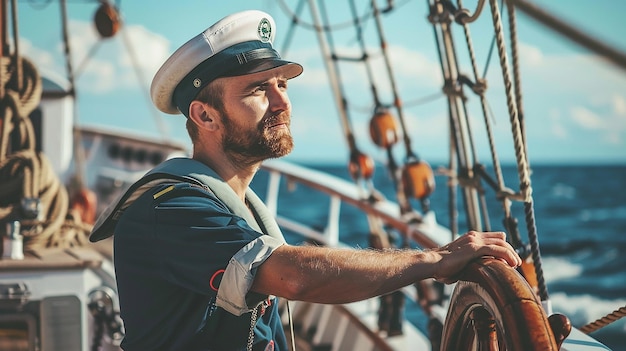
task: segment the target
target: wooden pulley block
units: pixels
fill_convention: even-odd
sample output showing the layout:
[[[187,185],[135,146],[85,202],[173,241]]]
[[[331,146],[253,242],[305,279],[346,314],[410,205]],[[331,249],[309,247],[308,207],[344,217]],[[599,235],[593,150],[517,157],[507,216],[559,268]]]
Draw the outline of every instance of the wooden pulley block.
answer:
[[[399,138],[397,125],[394,116],[386,109],[378,109],[370,121],[370,135],[373,142],[378,146],[386,149],[398,142]]]
[[[353,179],[371,179],[374,173],[375,166],[372,158],[365,154],[357,150],[352,152],[350,156],[350,160],[348,168],[349,172]]]
[[[104,0],[97,10],[94,16],[94,22],[97,30],[101,37],[105,38],[109,38],[115,35],[118,31],[120,27],[120,19],[119,14],[116,8],[112,5]]]
[[[418,199],[422,199],[430,195],[435,190],[435,183],[433,171],[428,163],[424,161],[414,161],[406,163],[402,170],[402,178],[405,194],[408,197],[413,197]]]

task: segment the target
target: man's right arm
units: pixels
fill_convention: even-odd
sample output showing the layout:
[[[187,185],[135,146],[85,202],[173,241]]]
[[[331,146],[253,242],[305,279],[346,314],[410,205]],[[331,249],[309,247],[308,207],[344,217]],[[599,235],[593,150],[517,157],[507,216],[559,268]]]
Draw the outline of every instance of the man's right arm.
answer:
[[[388,293],[423,279],[434,278],[449,283],[455,281],[454,276],[473,259],[484,256],[493,256],[503,260],[513,267],[520,265],[522,261],[506,241],[504,233],[499,232],[491,233],[471,232],[438,249],[424,251],[414,250],[389,250],[381,251],[354,249],[344,249],[308,246],[296,246],[284,245],[275,250],[258,269],[251,289],[256,292],[284,297],[288,299],[322,303],[349,303]]]

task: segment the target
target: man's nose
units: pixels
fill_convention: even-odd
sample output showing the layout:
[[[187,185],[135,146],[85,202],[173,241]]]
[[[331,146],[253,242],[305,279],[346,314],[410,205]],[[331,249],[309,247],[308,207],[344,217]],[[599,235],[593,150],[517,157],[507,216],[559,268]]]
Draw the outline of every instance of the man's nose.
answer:
[[[270,109],[277,112],[287,110],[290,108],[290,101],[286,90],[281,89],[278,87],[273,87],[270,91],[269,97]]]

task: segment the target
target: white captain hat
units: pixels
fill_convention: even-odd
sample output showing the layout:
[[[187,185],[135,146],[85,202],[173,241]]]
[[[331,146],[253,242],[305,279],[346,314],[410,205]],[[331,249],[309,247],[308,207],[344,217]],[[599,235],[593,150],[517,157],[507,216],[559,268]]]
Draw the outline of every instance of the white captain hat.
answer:
[[[265,12],[254,10],[249,10],[230,15],[222,19],[178,48],[165,62],[158,71],[152,81],[150,94],[153,102],[159,110],[169,114],[183,113],[187,117],[190,104],[205,85],[218,78],[242,75],[275,69],[281,69],[285,78],[290,79],[300,75],[304,68],[299,64],[284,60],[272,46],[276,33],[276,27],[273,18]]]

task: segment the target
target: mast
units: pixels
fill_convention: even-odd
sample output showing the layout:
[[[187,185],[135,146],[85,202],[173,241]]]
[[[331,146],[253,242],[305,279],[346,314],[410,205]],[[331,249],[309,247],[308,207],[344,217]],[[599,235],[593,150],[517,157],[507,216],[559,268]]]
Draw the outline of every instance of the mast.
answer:
[[[7,21],[6,10],[7,5],[7,1],[1,0],[0,3],[0,65],[4,59],[5,52],[9,51],[8,50],[8,42],[6,26]],[[2,145],[4,145],[4,139],[6,124],[4,121],[6,116],[3,114],[0,118],[0,161],[4,160],[4,151]],[[4,84],[0,84],[0,101],[4,100],[5,93],[5,89]],[[5,74],[4,70],[0,68],[0,82],[3,82],[5,80],[3,76]]]
[[[430,4],[430,10],[429,19],[433,25],[436,42],[439,46],[438,51],[441,62],[442,73],[444,78],[444,92],[448,98],[449,119],[453,150],[452,154],[456,156],[454,164],[459,166],[459,177],[470,179],[474,179],[474,171],[472,166],[476,159],[472,152],[472,142],[464,102],[464,95],[460,81],[458,66],[450,25],[451,21],[450,14],[438,0]],[[465,207],[468,223],[471,230],[483,231],[483,227],[480,214],[479,198],[478,191],[472,187],[463,187],[462,191],[465,201]]]
[[[7,21],[6,12],[6,6],[7,4],[5,0],[1,0],[0,3],[0,59],[4,58],[4,53],[7,49],[8,41],[6,34],[6,25]],[[3,99],[4,95],[4,86],[0,83],[0,99]],[[0,81],[3,81],[2,77],[3,73],[0,69]],[[2,125],[0,121],[0,130],[2,130]]]

